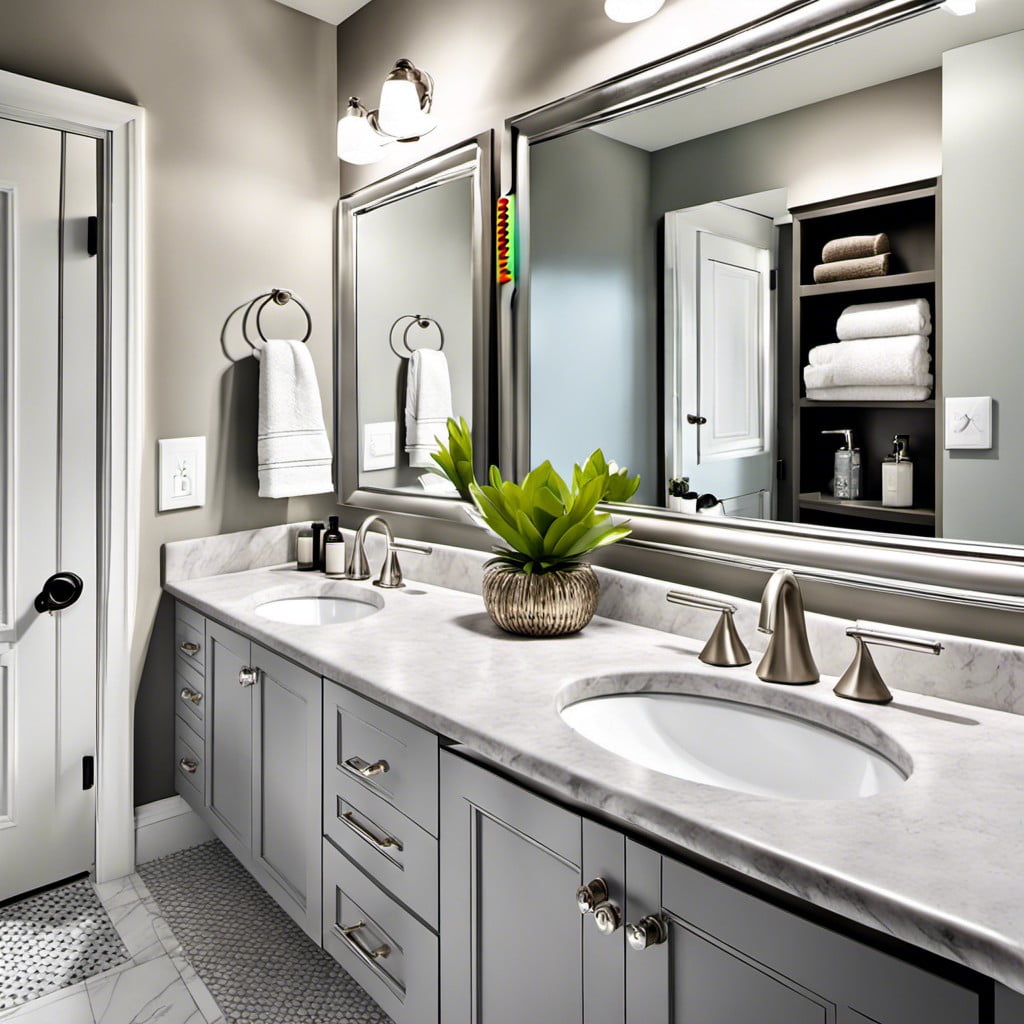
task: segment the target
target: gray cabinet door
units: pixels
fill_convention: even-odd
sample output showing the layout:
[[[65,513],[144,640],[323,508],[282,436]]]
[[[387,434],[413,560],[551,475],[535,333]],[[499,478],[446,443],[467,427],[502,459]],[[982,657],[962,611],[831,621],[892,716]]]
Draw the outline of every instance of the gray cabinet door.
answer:
[[[210,812],[210,824],[216,834],[243,863],[247,862],[252,839],[253,709],[253,687],[241,685],[239,672],[249,664],[250,644],[248,639],[216,623],[206,621],[206,680],[207,684],[206,741],[206,802]]]
[[[575,905],[575,891],[581,883],[581,817],[513,784],[446,750],[441,756],[441,1019],[447,1024],[522,1024],[527,1021],[583,1024],[583,920]]]
[[[322,926],[321,858],[320,829],[322,775],[320,749],[322,679],[254,643],[251,652],[251,665],[258,670],[258,681],[252,689],[254,703],[252,781],[252,851],[254,872],[273,897],[314,940],[320,942]]]

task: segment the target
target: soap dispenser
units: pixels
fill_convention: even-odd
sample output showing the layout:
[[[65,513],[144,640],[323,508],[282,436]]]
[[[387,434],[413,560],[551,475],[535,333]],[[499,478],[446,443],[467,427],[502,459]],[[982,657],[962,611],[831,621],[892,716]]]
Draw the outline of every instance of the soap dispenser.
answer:
[[[909,457],[909,443],[910,439],[908,435],[896,434],[893,438],[893,451],[883,459],[882,472],[882,506],[901,508],[911,507],[913,503],[913,464]]]
[[[328,577],[341,578],[345,576],[345,548],[343,536],[339,528],[339,516],[329,516],[329,527],[323,538],[323,571]]]
[[[854,448],[852,441],[852,430],[848,429],[821,430],[822,434],[838,434],[843,436],[844,444],[834,454],[834,473],[832,481],[832,493],[836,498],[854,500],[859,499],[861,495],[861,453],[859,448]]]

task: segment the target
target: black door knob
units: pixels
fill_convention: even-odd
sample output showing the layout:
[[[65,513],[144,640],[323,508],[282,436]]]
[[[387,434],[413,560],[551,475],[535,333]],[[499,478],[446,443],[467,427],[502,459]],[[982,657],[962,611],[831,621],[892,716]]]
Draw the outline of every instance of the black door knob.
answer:
[[[73,605],[79,598],[83,592],[84,586],[82,579],[75,573],[66,571],[53,574],[46,581],[41,592],[35,599],[34,606],[38,612],[51,612],[65,609]]]
[[[706,417],[693,414],[687,414],[687,422],[691,425],[705,425],[707,421]]]

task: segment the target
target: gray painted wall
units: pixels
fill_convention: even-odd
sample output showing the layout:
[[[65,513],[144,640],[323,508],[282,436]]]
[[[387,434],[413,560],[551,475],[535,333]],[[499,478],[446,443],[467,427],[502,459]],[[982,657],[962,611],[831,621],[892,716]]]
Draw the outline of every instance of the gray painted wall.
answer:
[[[655,323],[655,232],[650,210],[650,153],[586,130],[531,147],[531,465],[550,459],[558,472],[569,479],[574,465],[600,445],[606,457],[642,476],[636,501],[649,504],[658,502],[658,334]]]
[[[159,547],[165,541],[327,515],[334,497],[273,501],[256,497],[256,366],[232,321],[228,339],[235,364],[222,352],[220,335],[227,316],[236,305],[274,286],[292,287],[309,304],[316,326],[310,345],[319,375],[325,411],[330,422],[333,324],[333,219],[337,196],[336,121],[336,36],[334,28],[269,0],[173,0],[4,0],[0,68],[135,103],[147,109],[146,376],[140,600],[133,657],[140,688],[136,712],[136,801],[141,803],[173,793],[172,625],[167,606],[159,603]],[[208,501],[203,509],[156,514],[156,438],[206,434],[208,441]],[[284,331],[291,321],[283,318],[269,323]]]
[[[357,225],[358,286],[357,291],[357,380],[360,460],[363,452],[363,424],[397,421],[397,467],[373,471],[360,470],[359,485],[383,487],[410,486],[422,492],[418,479],[427,470],[410,468],[404,448],[404,424],[408,361],[398,358],[389,343],[389,329],[399,317],[418,314],[436,319],[444,331],[444,351],[448,362],[454,415],[472,422],[473,332],[472,256],[473,246],[473,204],[471,180],[464,176],[359,215]],[[423,329],[413,326],[408,335],[412,347],[437,348],[438,336],[433,326]],[[402,352],[401,327],[396,332],[395,345]]]
[[[1021,200],[1021,184],[1024,179],[1024,139],[1021,128],[1024,99],[1024,31],[953,50],[944,57],[943,136],[944,179],[943,184],[943,389],[946,396],[992,395],[996,403],[994,446],[991,451],[947,451],[944,464],[944,525],[948,536],[1024,544],[1024,402],[1024,361],[1020,299],[1021,253],[1019,240],[1024,234],[1024,204]]]

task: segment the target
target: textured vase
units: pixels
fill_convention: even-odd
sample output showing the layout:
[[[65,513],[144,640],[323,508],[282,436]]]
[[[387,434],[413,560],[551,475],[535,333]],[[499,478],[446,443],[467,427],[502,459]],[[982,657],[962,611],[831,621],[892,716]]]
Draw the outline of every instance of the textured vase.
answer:
[[[577,568],[540,574],[529,574],[499,566],[491,567],[485,574],[482,587],[485,605],[491,618],[501,629],[514,634],[537,637],[551,637],[576,633],[589,623],[597,608],[600,583],[590,565],[582,565]]]

